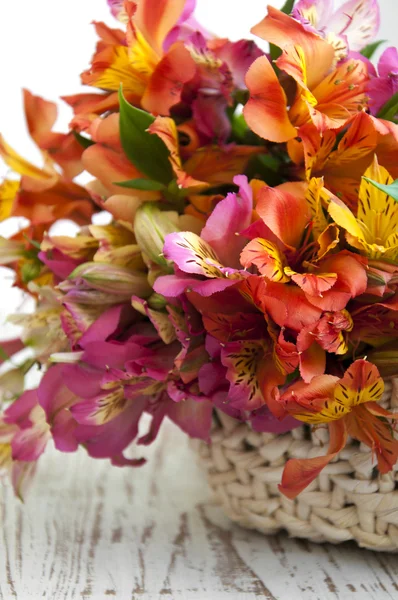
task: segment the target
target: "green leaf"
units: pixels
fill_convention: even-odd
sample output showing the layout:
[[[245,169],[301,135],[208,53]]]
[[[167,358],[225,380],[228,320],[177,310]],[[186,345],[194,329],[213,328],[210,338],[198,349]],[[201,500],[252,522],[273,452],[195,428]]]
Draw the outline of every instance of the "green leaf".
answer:
[[[242,143],[244,139],[246,132],[248,131],[248,127],[245,120],[243,114],[234,114],[231,121],[232,136],[236,139]]]
[[[371,43],[366,46],[361,50],[360,54],[369,59],[371,59],[374,53],[380,45],[386,42],[386,40],[378,40],[372,43]]]
[[[6,351],[0,346],[0,359],[2,362],[6,362],[6,361],[10,360],[10,358]]]
[[[147,130],[149,126],[153,123],[155,119],[152,115],[129,104],[124,97],[121,88],[119,92],[120,116],[120,133],[122,146],[127,156],[137,169],[152,180],[166,184],[170,182],[173,177],[173,173],[169,160],[169,152],[165,145],[158,136],[150,134]]]
[[[377,114],[377,117],[383,119],[392,121],[396,115],[398,111],[398,92],[391,97],[389,101],[387,101]]]
[[[362,177],[364,179],[370,183],[378,189],[387,194],[396,201],[398,201],[398,179],[396,180],[392,183],[388,185],[378,183],[366,177]]]
[[[26,234],[27,233],[23,233],[23,236],[32,246],[40,251],[41,250],[41,246],[39,242],[29,238]]]
[[[272,63],[282,54],[282,50],[277,46],[273,44],[270,43],[269,45],[270,49],[270,55]],[[277,68],[275,64],[273,64],[274,69],[276,70]]]
[[[118,186],[127,188],[140,190],[145,191],[160,191],[166,189],[166,186],[162,183],[148,179],[143,179],[137,178],[139,179],[135,179],[119,182],[114,182],[114,185],[118,185]]]
[[[83,148],[86,149],[92,145],[94,144],[94,142],[88,138],[87,138],[84,136],[73,130],[72,132],[74,137]]]
[[[42,264],[39,260],[35,260],[28,262],[24,263],[21,269],[21,275],[23,283],[28,283],[33,280],[40,275]]]
[[[259,154],[258,157],[259,162],[263,164],[265,168],[266,168],[274,172],[278,171],[280,167],[280,160],[271,154]]]
[[[294,3],[295,0],[286,0],[285,4],[283,6],[280,10],[284,13],[288,15],[290,15],[293,9]]]

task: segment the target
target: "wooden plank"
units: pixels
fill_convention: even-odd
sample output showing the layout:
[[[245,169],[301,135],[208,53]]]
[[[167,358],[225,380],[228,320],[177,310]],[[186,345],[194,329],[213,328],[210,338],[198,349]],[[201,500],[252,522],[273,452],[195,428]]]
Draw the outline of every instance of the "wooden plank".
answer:
[[[118,469],[104,462],[90,460],[83,451],[65,457],[51,450],[42,460],[36,480],[24,506],[14,498],[9,485],[4,489],[1,502],[0,599],[37,600],[44,597],[53,600],[105,600],[109,598],[141,600],[253,600],[257,598],[299,600],[339,599],[382,600],[396,598],[398,593],[398,557],[359,550],[351,543],[340,546],[319,546],[302,541],[291,540],[282,535],[269,538],[234,526],[211,501],[206,484],[184,435],[169,423],[155,447],[144,450],[151,460],[141,469]]]

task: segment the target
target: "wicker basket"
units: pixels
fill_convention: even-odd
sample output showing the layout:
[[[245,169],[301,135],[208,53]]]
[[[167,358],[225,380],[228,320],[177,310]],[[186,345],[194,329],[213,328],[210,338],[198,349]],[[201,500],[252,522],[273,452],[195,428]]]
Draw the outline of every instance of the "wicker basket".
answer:
[[[302,458],[324,455],[328,445],[328,432],[323,427],[313,431],[306,425],[282,435],[254,432],[247,424],[242,424],[218,411],[212,433],[212,443],[208,445],[202,442],[197,444],[200,460],[206,470],[209,483],[227,515],[234,521],[245,527],[256,529],[266,534],[272,534],[285,529],[290,536],[304,538],[316,542],[340,543],[349,540],[355,540],[360,546],[380,551],[398,551],[398,463],[392,473],[380,475],[375,467],[376,463],[369,448],[351,439],[336,459],[323,470],[320,476],[293,501],[280,494],[278,488],[285,462],[291,457]],[[386,408],[398,409],[398,378],[392,382],[387,380],[381,404]]]

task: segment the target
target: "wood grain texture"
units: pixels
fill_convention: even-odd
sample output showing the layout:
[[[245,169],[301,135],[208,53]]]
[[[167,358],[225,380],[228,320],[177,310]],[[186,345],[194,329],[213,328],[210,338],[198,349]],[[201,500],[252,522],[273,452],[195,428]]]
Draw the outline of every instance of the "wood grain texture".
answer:
[[[0,600],[38,600],[108,600],[251,600],[259,598],[273,600],[349,600],[392,599],[398,597],[398,561],[396,555],[384,555],[358,549],[351,543],[336,547],[315,545],[302,541],[291,540],[283,535],[268,538],[232,525],[211,501],[206,483],[184,435],[169,423],[155,446],[146,452],[151,459],[145,467],[136,470],[115,468],[104,462],[89,460],[83,451],[64,457],[50,450],[43,459],[39,472],[25,505],[16,500],[8,486],[3,490],[1,506],[2,516],[0,555]]]

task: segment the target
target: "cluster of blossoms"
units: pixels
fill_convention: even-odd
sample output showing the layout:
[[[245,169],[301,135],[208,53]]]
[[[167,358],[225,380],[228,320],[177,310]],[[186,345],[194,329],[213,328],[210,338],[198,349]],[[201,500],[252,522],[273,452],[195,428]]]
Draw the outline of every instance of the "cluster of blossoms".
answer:
[[[2,343],[2,357],[10,367],[1,375],[0,466],[11,475],[15,490],[20,496],[50,438],[58,449],[68,453],[83,445],[91,457],[110,459],[115,466],[140,465],[145,461],[124,452],[129,445],[151,444],[166,416],[192,437],[209,440],[213,416],[220,410],[260,431],[281,434],[303,424],[330,429],[330,446],[325,456],[288,461],[279,490],[294,499],[343,448],[348,435],[372,448],[380,474],[392,469],[398,458],[398,442],[394,433],[394,415],[380,405],[385,379],[398,376],[398,192],[393,180],[398,177],[398,55],[395,47],[383,51],[376,70],[370,61],[380,18],[376,0],[350,0],[334,13],[332,0],[290,0],[281,12],[272,7],[251,33],[271,44],[268,54],[250,39],[233,42],[213,36],[193,19],[194,0],[107,0],[121,28],[94,23],[99,39],[90,68],[82,74],[82,82],[98,90],[63,98],[74,110],[69,133],[53,133],[56,105],[24,91],[25,112],[30,135],[43,154],[43,167],[28,163],[0,137],[0,155],[15,174],[0,185],[0,218],[25,217],[26,226],[10,239],[0,238],[0,263],[15,271],[15,285],[37,301],[34,313],[13,315],[10,319],[22,328],[21,338]],[[37,363],[45,372],[37,389],[21,390],[26,372]],[[53,225],[66,217],[79,227],[75,237],[58,235]],[[18,352],[26,345],[32,350],[29,359],[18,365]],[[83,170],[94,179],[84,186],[74,181]],[[147,432],[138,427],[145,412],[150,416]],[[99,225],[95,213],[107,212],[108,223]]]

